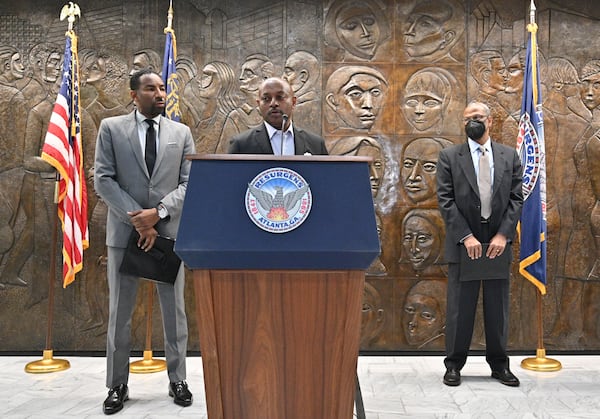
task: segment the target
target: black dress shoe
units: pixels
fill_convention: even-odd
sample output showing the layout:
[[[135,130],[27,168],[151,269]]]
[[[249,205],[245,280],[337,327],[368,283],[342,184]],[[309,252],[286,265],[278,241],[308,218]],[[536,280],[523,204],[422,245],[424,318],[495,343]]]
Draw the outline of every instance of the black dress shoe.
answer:
[[[189,391],[187,383],[184,381],[174,382],[176,383],[171,382],[169,386],[169,396],[174,397],[174,403],[181,406],[186,407],[191,405],[193,397],[191,392]]]
[[[443,382],[445,385],[452,386],[457,386],[461,384],[461,377],[460,372],[458,369],[452,368],[448,368],[443,378]]]
[[[507,368],[496,371],[492,371],[492,377],[498,380],[503,384],[509,386],[516,387],[520,385],[520,380]]]
[[[124,402],[129,399],[128,394],[128,388],[126,384],[121,384],[121,385],[114,387],[109,390],[108,395],[103,404],[103,412],[107,415],[113,414],[118,412],[123,409]]]

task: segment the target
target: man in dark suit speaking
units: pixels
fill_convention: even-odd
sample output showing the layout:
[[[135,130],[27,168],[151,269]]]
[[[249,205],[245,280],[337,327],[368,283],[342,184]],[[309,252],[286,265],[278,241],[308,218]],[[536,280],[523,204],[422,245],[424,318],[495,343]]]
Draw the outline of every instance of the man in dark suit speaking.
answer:
[[[448,271],[445,375],[443,381],[448,386],[458,386],[461,381],[460,371],[465,364],[472,337],[479,290],[483,285],[483,302],[486,348],[486,359],[492,371],[492,377],[509,386],[519,386],[519,381],[509,369],[509,361],[506,351],[508,328],[511,245],[523,204],[521,163],[516,150],[492,141],[489,135],[492,120],[488,106],[480,102],[470,102],[463,112],[467,142],[443,149],[439,155],[437,167],[437,192],[439,208],[446,226],[445,257],[449,264]]]
[[[267,78],[261,84],[258,91],[257,103],[264,122],[258,126],[236,135],[231,140],[228,152],[232,154],[264,154],[287,155],[328,155],[323,137],[317,135],[293,126],[292,116],[296,103],[296,98],[288,82],[280,78]]]

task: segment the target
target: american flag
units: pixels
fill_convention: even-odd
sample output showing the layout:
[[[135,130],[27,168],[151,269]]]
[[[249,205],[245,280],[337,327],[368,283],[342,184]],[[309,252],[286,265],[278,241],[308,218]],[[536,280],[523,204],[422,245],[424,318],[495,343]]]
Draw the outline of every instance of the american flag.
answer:
[[[74,281],[76,273],[83,269],[83,252],[89,245],[89,237],[87,215],[87,197],[83,159],[81,132],[81,122],[79,106],[79,73],[77,49],[77,38],[73,31],[68,31],[66,37],[66,42],[62,72],[62,83],[51,116],[46,134],[41,157],[55,168],[60,176],[58,183],[58,216],[61,221],[63,234],[63,288]]]

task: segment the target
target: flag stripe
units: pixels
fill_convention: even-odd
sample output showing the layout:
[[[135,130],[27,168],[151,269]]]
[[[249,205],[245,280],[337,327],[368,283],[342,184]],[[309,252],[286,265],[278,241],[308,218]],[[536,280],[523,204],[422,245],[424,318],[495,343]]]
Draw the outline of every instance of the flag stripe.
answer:
[[[82,140],[81,135],[79,99],[79,73],[77,51],[77,39],[73,31],[67,32],[61,86],[51,116],[42,151],[42,158],[54,167],[60,175],[58,190],[57,212],[60,220],[63,234],[63,286],[65,287],[74,281],[76,273],[83,269],[83,252],[89,245],[89,238],[87,214],[87,195],[83,163]]]

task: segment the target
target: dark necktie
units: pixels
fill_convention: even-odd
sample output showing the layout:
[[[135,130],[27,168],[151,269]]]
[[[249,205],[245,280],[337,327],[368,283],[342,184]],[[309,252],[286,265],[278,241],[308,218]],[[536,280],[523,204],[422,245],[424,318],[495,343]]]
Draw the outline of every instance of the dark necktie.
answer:
[[[156,159],[156,132],[154,128],[154,121],[150,119],[147,119],[144,121],[148,124],[148,128],[146,132],[145,156],[145,160],[148,172],[151,177],[152,174]]]
[[[483,147],[479,147],[480,152],[479,165],[479,189],[481,204],[481,217],[485,219],[489,218],[491,214],[491,200],[492,190],[490,168],[489,152],[488,154]]]

